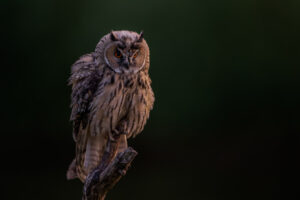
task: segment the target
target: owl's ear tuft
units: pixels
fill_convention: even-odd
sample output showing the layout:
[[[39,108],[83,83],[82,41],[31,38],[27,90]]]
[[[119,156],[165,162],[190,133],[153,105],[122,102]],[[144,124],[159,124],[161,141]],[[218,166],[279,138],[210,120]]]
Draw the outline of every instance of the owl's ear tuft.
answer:
[[[110,35],[110,39],[113,41],[117,41],[118,40],[117,37],[113,31],[111,31]]]
[[[141,31],[137,40],[137,42],[142,42],[142,41],[144,37],[144,33],[145,32]]]

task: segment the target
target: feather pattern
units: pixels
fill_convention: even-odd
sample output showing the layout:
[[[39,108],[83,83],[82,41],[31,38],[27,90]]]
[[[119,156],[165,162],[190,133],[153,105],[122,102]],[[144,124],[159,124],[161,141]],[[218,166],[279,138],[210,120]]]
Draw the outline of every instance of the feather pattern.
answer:
[[[127,148],[127,138],[134,137],[142,131],[148,118],[154,102],[154,95],[151,86],[151,81],[148,74],[149,64],[149,49],[144,39],[142,44],[145,52],[145,60],[142,60],[143,65],[139,70],[137,62],[134,66],[134,71],[125,72],[123,68],[113,69],[110,64],[106,62],[104,58],[107,47],[113,42],[108,34],[101,39],[96,48],[95,52],[82,56],[76,61],[72,67],[69,83],[72,87],[71,104],[72,110],[70,120],[73,121],[73,137],[76,143],[76,151],[75,164],[70,166],[69,172],[75,171],[77,176],[81,181],[85,181],[87,174],[99,165],[106,145],[109,138],[111,138],[113,133],[122,133],[119,152]],[[133,42],[139,39],[136,33],[127,31],[115,32],[115,36],[125,41],[127,45],[132,45],[129,41]],[[67,178],[75,178],[71,176]]]

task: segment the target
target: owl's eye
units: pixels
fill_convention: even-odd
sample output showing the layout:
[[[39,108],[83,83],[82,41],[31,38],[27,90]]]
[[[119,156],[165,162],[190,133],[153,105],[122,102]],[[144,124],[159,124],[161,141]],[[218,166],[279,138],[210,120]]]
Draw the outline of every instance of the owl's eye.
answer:
[[[133,56],[133,58],[136,58],[138,56],[138,52],[135,52]]]
[[[114,54],[115,57],[120,58],[122,57],[122,55],[120,51],[118,50],[116,50]]]

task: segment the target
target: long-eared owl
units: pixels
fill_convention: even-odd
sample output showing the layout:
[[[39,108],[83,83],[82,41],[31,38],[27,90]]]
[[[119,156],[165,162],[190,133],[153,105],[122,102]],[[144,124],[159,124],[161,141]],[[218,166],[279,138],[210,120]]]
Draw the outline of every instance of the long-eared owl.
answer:
[[[70,119],[73,123],[73,137],[76,143],[76,155],[67,173],[67,179],[79,178],[83,183],[88,174],[99,165],[108,140],[115,133],[122,132],[118,152],[120,152],[127,148],[127,138],[134,137],[142,131],[148,118],[154,102],[154,95],[151,86],[151,81],[148,72],[150,63],[149,60],[149,48],[143,37],[143,33],[139,33],[124,30],[122,31],[113,31],[102,38],[97,45],[95,51],[89,54],[84,55],[72,65],[69,83],[72,87],[71,104],[72,111]]]

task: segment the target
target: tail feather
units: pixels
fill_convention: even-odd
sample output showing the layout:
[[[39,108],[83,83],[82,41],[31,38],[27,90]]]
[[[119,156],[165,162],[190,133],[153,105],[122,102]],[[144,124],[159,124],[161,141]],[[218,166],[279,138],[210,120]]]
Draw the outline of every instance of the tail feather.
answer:
[[[68,180],[72,180],[73,179],[78,178],[76,171],[76,161],[74,158],[73,160],[69,166],[66,176]]]

